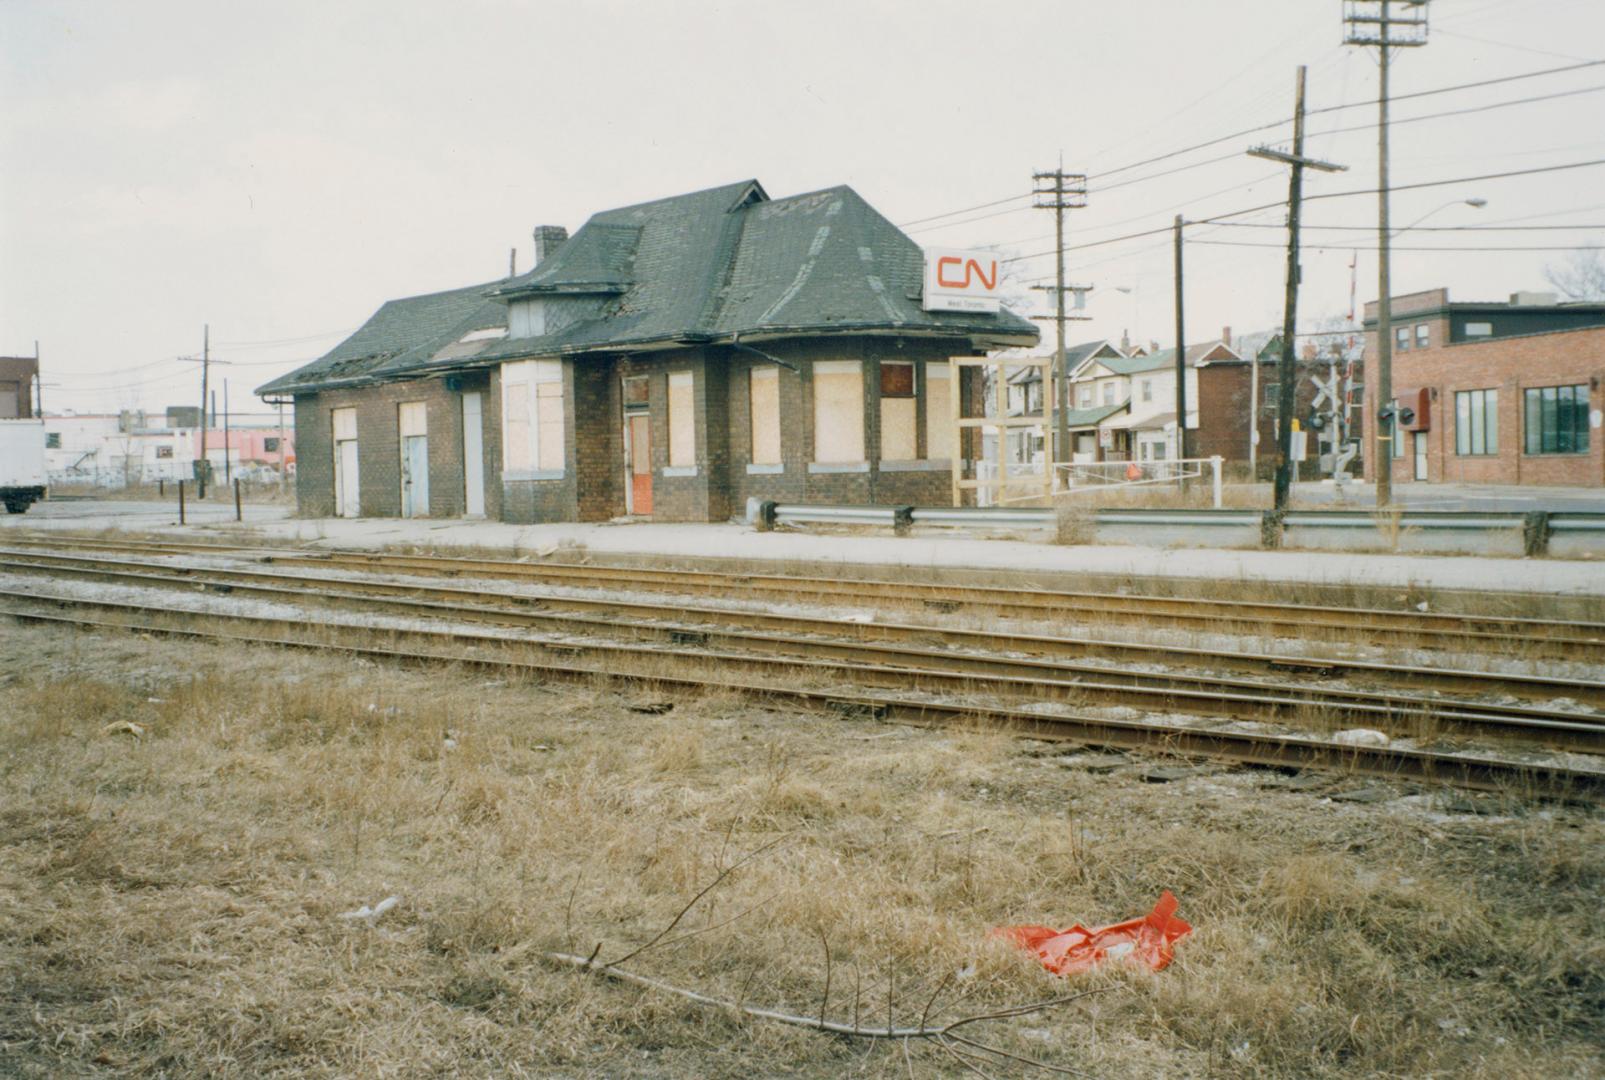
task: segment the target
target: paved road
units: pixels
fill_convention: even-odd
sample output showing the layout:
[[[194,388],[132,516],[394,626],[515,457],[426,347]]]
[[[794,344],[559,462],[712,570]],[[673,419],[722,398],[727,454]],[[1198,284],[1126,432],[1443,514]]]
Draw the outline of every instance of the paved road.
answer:
[[[1487,485],[1409,483],[1394,485],[1393,501],[1406,507],[1452,511],[1472,511],[1476,512],[1549,510],[1554,511],[1605,512],[1605,488],[1516,487]],[[1296,488],[1297,504],[1313,507],[1375,506],[1375,491],[1371,485],[1352,486],[1341,496],[1336,495],[1330,485],[1303,481]]]
[[[107,500],[86,498],[53,500],[36,503],[23,515],[0,514],[0,528],[82,527],[102,523],[107,526],[127,529],[152,528],[178,524],[177,498],[167,501]],[[188,500],[186,507],[186,521],[195,524],[234,522],[234,502],[210,499],[203,502]],[[247,502],[241,507],[246,524],[278,521],[289,517],[293,508],[287,504],[260,504]]]

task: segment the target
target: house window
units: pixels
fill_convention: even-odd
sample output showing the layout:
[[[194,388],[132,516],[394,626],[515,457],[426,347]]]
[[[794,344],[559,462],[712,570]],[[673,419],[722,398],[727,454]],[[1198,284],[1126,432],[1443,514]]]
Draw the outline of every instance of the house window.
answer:
[[[1524,393],[1525,415],[1525,451],[1529,454],[1558,454],[1585,453],[1589,448],[1589,402],[1587,384],[1527,389]]]
[[[847,464],[865,462],[864,427],[864,399],[862,365],[861,361],[818,361],[813,364],[814,420],[814,461],[823,464]]]
[[[503,421],[503,464],[506,472],[551,472],[561,474],[564,468],[564,423],[562,362],[554,358],[504,364],[502,370]]]
[[[643,375],[626,377],[622,379],[622,395],[623,405],[627,409],[648,407],[650,398],[650,386],[648,377]]]
[[[61,433],[57,432],[49,432],[46,434],[45,445],[47,449],[61,449]]]
[[[1115,404],[1116,387],[1114,381],[1106,382],[1102,385],[1101,394],[1102,404],[1105,406]]]
[[[781,460],[781,439],[779,413],[779,369],[772,366],[749,369],[749,400],[751,439],[751,463],[756,464],[779,464]]]
[[[1079,395],[1079,407],[1083,409],[1092,407],[1094,398],[1092,387],[1088,386],[1081,388]]]
[[[1152,393],[1152,379],[1142,379],[1141,384],[1142,401],[1147,402],[1151,402],[1153,398]]]
[[[926,364],[926,458],[934,460],[945,460],[952,456],[953,433],[952,402],[950,364],[937,362]]]
[[[1272,420],[1277,420],[1279,414],[1280,388],[1279,382],[1265,382],[1264,387],[1264,394],[1262,406],[1262,415]]]
[[[1462,456],[1496,454],[1498,445],[1497,430],[1497,389],[1461,391],[1455,393],[1456,417],[1456,454]]]
[[[1467,322],[1464,327],[1465,334],[1468,338],[1473,337],[1492,337],[1493,330],[1491,322]]]
[[[1411,334],[1410,327],[1406,326],[1395,327],[1395,346],[1397,351],[1405,351],[1410,348]]]
[[[694,466],[696,461],[695,446],[695,418],[693,373],[689,371],[669,373],[668,378],[668,410],[669,432],[668,463],[669,467],[680,468]]]
[[[914,460],[917,456],[916,436],[917,424],[913,363],[902,361],[882,361],[880,365],[880,403],[881,459],[893,461]],[[1020,387],[1022,398],[1026,396],[1026,388]]]
[[[264,453],[275,453],[279,451],[280,445],[279,437],[273,436],[264,437],[263,444]]]
[[[1430,324],[1426,323],[1415,324],[1414,331],[1416,348],[1425,348],[1429,346],[1430,342]]]
[[[172,459],[174,456],[174,449],[170,446],[157,446],[155,449],[155,457],[158,459]]]

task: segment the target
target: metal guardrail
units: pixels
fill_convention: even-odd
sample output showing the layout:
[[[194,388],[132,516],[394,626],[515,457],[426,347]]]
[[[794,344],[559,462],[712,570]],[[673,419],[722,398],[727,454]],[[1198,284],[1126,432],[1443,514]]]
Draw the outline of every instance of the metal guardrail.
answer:
[[[1384,527],[1429,532],[1522,533],[1524,553],[1532,555],[1546,554],[1552,534],[1581,535],[1595,533],[1605,535],[1605,513],[1565,511],[1466,511],[1406,510],[1395,513],[1342,510],[1275,511],[1255,510],[1191,510],[1099,509],[1091,514],[1096,525],[1259,529],[1263,546],[1280,547],[1286,530],[1379,530]],[[783,504],[752,499],[748,504],[748,522],[763,531],[780,525],[841,524],[890,527],[899,535],[906,535],[914,525],[986,529],[1051,529],[1057,525],[1057,510],[1044,507],[937,507]]]

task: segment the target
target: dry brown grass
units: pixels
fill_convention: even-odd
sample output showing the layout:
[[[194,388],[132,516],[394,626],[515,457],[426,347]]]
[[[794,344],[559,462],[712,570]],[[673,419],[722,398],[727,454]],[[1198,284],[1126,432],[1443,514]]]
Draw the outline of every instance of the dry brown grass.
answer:
[[[928,732],[768,709],[729,695],[674,699],[600,678],[579,686],[379,666],[332,657],[0,625],[0,1073],[14,1075],[906,1076],[902,1051],[785,1029],[542,966],[547,948],[617,956],[650,937],[725,861],[781,838],[690,915],[690,930],[760,907],[729,926],[644,955],[632,967],[684,985],[811,1014],[823,988],[822,928],[835,954],[831,1013],[849,1015],[856,976],[870,1017],[883,1017],[891,972],[898,1015],[915,1014],[943,975],[974,967],[962,985],[978,1007],[1045,996],[1063,986],[984,934],[1009,922],[1108,922],[1143,912],[1169,886],[1197,928],[1167,972],[1093,977],[1118,988],[1069,1011],[1000,1024],[997,1042],[1102,1076],[1591,1075],[1600,1072],[1605,953],[1594,937],[1605,831],[1597,817],[1559,809],[1496,820],[1324,803],[1309,795],[1258,789],[1255,774],[1218,774],[1188,785],[1143,785],[1132,772],[1098,776],[1058,766],[1054,750],[987,731]],[[395,892],[403,904],[369,928],[337,916]],[[915,1048],[915,1075],[961,1075],[951,1059]],[[102,731],[117,719],[145,727],[142,739]]]

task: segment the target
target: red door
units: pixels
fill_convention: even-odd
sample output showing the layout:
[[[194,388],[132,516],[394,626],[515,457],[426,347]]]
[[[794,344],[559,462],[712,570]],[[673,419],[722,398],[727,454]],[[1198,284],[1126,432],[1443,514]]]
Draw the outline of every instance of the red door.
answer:
[[[652,459],[650,439],[650,416],[642,413],[631,415],[627,418],[627,438],[629,453],[630,504],[628,510],[633,515],[650,515],[652,511]]]

